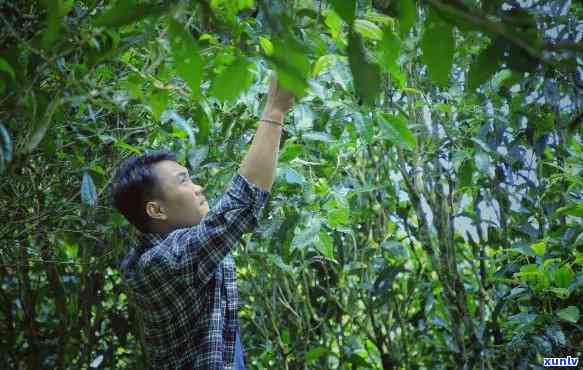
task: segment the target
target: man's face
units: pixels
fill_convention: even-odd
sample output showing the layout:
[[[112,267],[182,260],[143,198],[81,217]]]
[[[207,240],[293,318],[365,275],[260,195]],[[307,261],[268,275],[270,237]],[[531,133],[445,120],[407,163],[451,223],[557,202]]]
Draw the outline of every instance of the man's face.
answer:
[[[208,203],[203,193],[203,188],[193,183],[187,169],[176,162],[167,160],[156,163],[153,167],[153,170],[158,179],[158,183],[162,198],[151,201],[146,206],[147,213],[154,219],[156,224],[161,224],[167,228],[174,229],[188,227],[198,224],[203,217],[208,213],[209,209]]]

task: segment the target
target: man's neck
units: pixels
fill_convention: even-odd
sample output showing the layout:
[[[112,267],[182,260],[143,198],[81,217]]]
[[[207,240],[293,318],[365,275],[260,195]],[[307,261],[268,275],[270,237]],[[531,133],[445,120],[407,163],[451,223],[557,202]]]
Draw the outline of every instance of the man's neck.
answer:
[[[148,233],[168,233],[174,230],[176,228],[174,228],[170,225],[164,224],[166,225],[153,225],[151,226],[149,231],[145,232]]]

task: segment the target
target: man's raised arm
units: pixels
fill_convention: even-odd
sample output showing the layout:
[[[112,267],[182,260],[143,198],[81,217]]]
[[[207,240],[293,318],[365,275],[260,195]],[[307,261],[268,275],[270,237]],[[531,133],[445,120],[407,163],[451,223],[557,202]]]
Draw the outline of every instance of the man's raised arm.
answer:
[[[293,94],[280,86],[274,73],[271,77],[268,93],[267,102],[251,145],[241,164],[240,168],[238,172],[250,182],[265,190],[270,191],[275,179],[280,141],[282,130],[282,126],[285,115],[289,110],[293,102]]]

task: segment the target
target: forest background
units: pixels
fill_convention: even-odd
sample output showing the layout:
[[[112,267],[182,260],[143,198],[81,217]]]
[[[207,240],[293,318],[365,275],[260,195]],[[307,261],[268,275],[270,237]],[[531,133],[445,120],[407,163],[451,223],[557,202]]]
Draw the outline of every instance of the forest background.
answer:
[[[0,300],[0,369],[145,369],[139,323],[124,291],[118,264],[135,237],[132,227],[110,205],[109,190],[116,167],[129,156],[160,148],[172,149],[189,169],[195,182],[208,186],[210,199],[222,193],[251,141],[264,99],[270,69],[299,97],[286,122],[276,185],[260,226],[236,251],[240,291],[242,331],[249,369],[332,369],[541,368],[545,357],[583,357],[583,223],[583,150],[581,122],[583,103],[583,5],[576,1],[426,0],[147,0],[0,0]]]

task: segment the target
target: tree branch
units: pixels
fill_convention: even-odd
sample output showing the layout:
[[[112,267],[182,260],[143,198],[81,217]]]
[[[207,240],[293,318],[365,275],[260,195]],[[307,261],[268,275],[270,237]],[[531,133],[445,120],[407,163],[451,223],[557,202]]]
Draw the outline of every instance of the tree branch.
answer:
[[[544,59],[540,49],[512,33],[503,23],[492,21],[486,18],[486,15],[475,11],[463,10],[451,5],[445,4],[438,0],[425,0],[436,9],[454,17],[470,23],[478,27],[491,34],[503,37],[505,39],[524,50],[531,56],[544,62],[549,63],[549,61]],[[577,50],[582,50],[582,46],[577,45]],[[548,47],[550,44],[545,44],[540,46]]]

